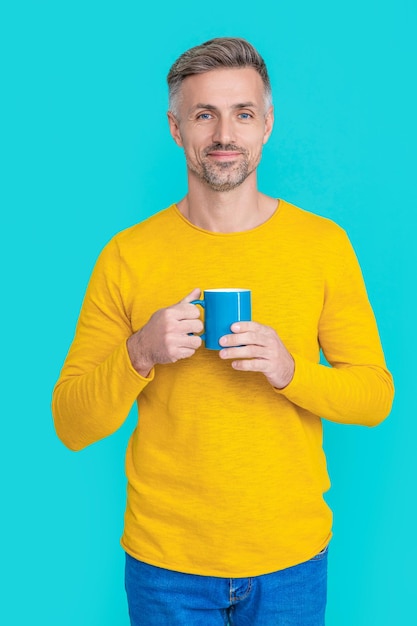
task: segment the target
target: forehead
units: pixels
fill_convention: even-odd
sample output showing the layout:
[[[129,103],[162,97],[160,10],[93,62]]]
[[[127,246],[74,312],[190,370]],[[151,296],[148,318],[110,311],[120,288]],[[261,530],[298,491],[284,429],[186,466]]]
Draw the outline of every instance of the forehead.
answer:
[[[185,78],[181,87],[181,103],[188,109],[201,102],[217,107],[228,106],[241,102],[253,102],[261,108],[264,104],[264,88],[262,79],[256,70],[252,68],[227,68],[213,70],[202,74],[192,75]]]

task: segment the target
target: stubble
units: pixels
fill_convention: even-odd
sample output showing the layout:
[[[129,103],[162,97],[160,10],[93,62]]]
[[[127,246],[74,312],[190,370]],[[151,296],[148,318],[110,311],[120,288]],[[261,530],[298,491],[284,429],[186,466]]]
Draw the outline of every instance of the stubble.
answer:
[[[194,163],[186,156],[188,169],[213,190],[221,192],[229,191],[241,185],[256,168],[260,157],[257,160],[256,164],[251,167],[248,151],[241,147],[230,144],[225,145],[217,144],[213,144],[204,150],[202,159],[198,164]],[[236,152],[236,160],[223,162],[210,159],[209,154],[214,151]]]

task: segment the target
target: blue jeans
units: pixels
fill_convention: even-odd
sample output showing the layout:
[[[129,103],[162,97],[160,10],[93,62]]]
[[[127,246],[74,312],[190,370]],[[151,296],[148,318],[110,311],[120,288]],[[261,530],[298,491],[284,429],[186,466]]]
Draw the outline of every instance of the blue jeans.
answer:
[[[312,626],[324,626],[327,588],[327,548],[309,561],[280,571],[250,578],[221,578],[185,574],[152,566],[126,555],[126,576],[125,580],[131,626],[228,626]]]

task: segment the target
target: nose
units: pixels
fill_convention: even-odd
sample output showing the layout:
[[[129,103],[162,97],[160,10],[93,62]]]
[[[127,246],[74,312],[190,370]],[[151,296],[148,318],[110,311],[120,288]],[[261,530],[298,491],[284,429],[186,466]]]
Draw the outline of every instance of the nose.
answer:
[[[213,143],[219,143],[223,145],[235,142],[235,134],[233,122],[230,118],[226,117],[219,116],[217,120],[216,124],[213,130]]]

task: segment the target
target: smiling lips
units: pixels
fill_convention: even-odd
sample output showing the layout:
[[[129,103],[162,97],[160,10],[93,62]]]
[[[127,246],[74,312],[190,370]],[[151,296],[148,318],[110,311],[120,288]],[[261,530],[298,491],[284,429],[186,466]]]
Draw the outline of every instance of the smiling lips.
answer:
[[[225,161],[234,160],[237,156],[241,154],[241,152],[237,151],[223,151],[216,150],[212,151],[208,151],[207,156],[213,157],[215,159],[221,161]]]

